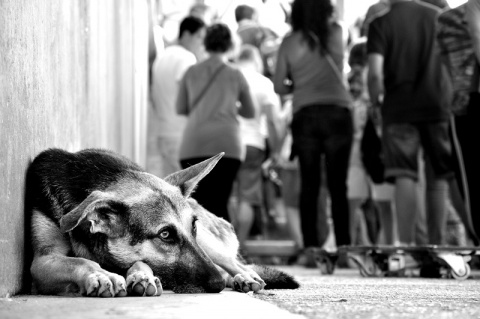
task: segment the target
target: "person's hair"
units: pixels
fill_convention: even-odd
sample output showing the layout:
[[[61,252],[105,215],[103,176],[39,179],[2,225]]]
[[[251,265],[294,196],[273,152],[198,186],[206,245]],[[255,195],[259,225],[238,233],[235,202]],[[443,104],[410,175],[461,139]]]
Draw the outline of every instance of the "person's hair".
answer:
[[[292,5],[291,18],[291,23],[293,31],[300,32],[304,35],[310,48],[313,49],[319,44],[321,54],[328,51],[328,40],[330,32],[329,22],[334,13],[334,7],[330,0],[295,0]]]
[[[263,61],[260,52],[258,48],[250,44],[244,44],[240,47],[240,51],[237,57],[237,61],[240,62],[250,62],[255,64],[255,69],[256,67],[257,72],[262,73],[264,72],[263,67]]]
[[[352,46],[350,50],[348,64],[351,66],[358,65],[364,67],[367,65],[368,61],[367,49],[365,40],[363,40],[356,43]]]
[[[253,17],[255,12],[254,8],[251,7],[247,5],[240,5],[235,8],[235,16],[236,22],[240,22],[242,20],[246,19],[251,20]]]
[[[204,41],[205,48],[207,52],[225,53],[233,47],[233,43],[231,31],[227,25],[223,23],[215,23],[207,28],[206,35]]]
[[[185,18],[184,18],[180,24],[179,33],[179,38],[181,38],[183,34],[187,31],[191,34],[197,33],[196,32],[200,29],[206,27],[206,26],[205,22],[201,19],[197,17],[193,16],[189,16]]]
[[[444,0],[422,0],[422,2],[428,3],[435,6],[440,8],[443,9],[449,9],[450,7],[448,3],[448,1]]]
[[[189,14],[190,16],[194,16],[202,19],[206,24],[210,24],[211,20],[215,20],[217,18],[216,13],[216,12],[213,7],[210,6],[203,3],[194,3],[190,8]],[[206,19],[209,18],[211,19]]]

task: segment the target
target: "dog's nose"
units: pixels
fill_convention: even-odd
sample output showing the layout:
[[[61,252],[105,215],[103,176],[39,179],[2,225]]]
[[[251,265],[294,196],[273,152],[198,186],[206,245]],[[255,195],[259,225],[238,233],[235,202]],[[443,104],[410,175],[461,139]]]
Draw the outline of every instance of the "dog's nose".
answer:
[[[218,293],[224,290],[226,285],[225,281],[224,279],[220,277],[221,278],[217,278],[209,280],[205,289],[207,293]]]

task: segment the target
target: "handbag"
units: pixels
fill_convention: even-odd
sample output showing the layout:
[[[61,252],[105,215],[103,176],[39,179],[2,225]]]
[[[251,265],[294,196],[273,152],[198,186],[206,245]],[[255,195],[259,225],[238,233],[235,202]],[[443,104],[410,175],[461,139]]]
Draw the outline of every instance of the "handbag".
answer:
[[[383,157],[381,140],[377,132],[374,121],[370,112],[368,114],[361,141],[360,149],[361,153],[361,159],[367,173],[375,184],[382,184],[385,180],[384,175],[385,167]]]

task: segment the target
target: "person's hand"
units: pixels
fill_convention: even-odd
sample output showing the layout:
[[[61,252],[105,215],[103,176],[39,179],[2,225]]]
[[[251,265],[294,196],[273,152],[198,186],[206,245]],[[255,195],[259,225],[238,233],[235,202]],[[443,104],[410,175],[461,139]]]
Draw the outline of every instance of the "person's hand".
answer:
[[[376,127],[381,127],[382,120],[381,113],[381,107],[382,105],[378,102],[373,104],[372,104],[368,111],[369,112],[368,116],[372,119]]]

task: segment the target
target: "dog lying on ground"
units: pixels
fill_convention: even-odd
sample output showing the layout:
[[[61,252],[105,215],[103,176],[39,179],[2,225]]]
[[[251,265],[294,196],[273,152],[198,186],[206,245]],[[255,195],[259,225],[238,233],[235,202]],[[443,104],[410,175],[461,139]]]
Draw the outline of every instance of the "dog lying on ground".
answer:
[[[76,294],[106,297],[133,295],[156,296],[161,294],[164,288],[179,293],[220,292],[226,287],[245,292],[267,289],[296,289],[299,285],[292,276],[271,268],[245,264],[238,254],[238,241],[231,224],[207,211],[190,196],[201,179],[211,171],[223,155],[219,154],[203,162],[172,174],[163,179],[148,173],[129,160],[106,150],[88,149],[75,153],[70,153],[60,149],[48,149],[37,156],[29,167],[27,174],[27,193],[30,199],[31,231],[33,250],[33,261],[31,267],[34,291],[41,294]]]

